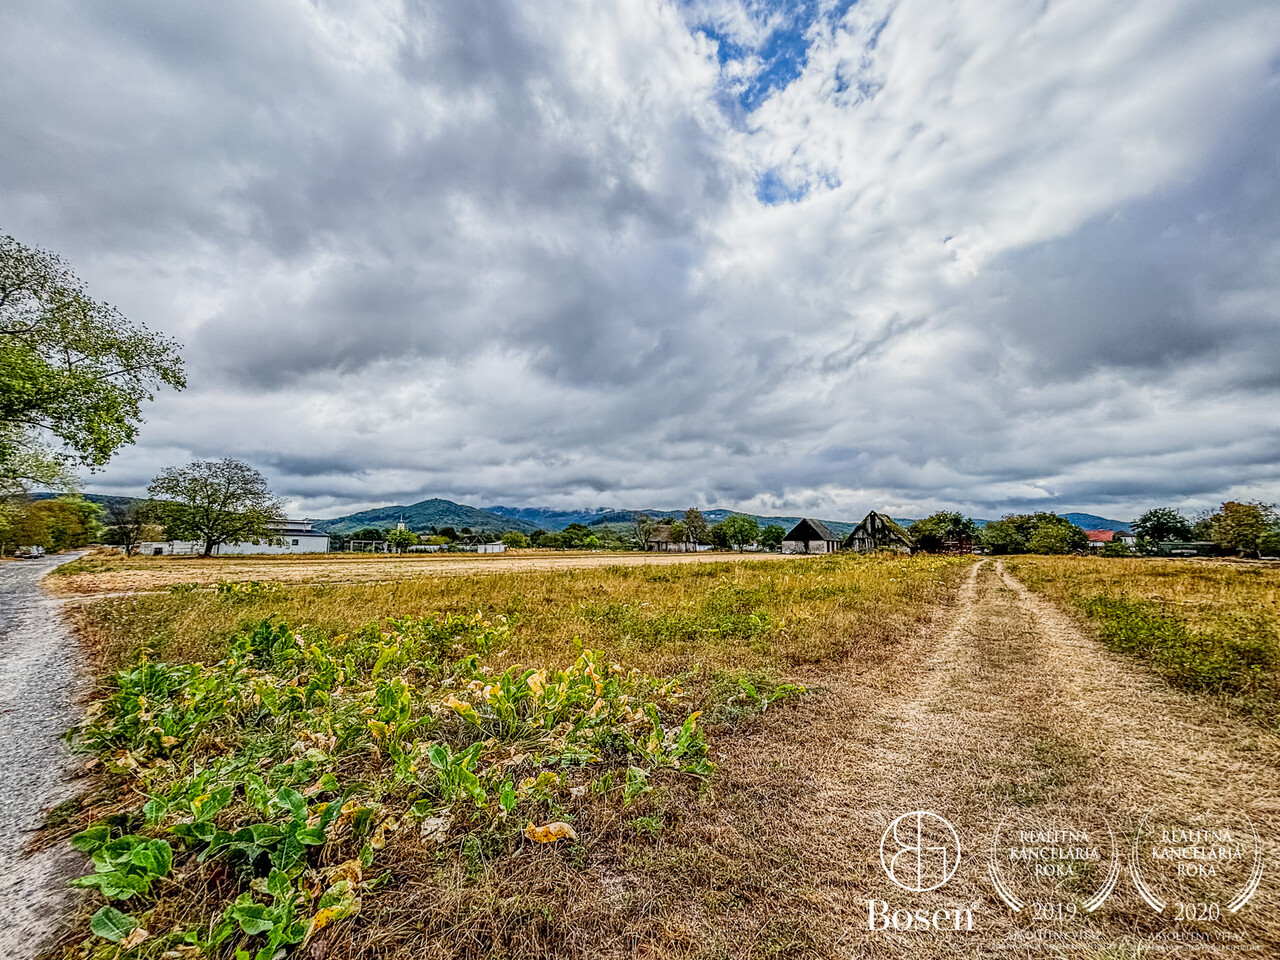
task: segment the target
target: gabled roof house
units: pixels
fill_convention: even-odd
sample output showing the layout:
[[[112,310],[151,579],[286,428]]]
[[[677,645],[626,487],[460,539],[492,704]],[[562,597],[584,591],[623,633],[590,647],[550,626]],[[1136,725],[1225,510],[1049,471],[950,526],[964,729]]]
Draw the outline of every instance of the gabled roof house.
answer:
[[[840,538],[819,520],[805,518],[799,521],[786,535],[781,544],[781,552],[792,553],[824,554],[837,552],[840,548]]]

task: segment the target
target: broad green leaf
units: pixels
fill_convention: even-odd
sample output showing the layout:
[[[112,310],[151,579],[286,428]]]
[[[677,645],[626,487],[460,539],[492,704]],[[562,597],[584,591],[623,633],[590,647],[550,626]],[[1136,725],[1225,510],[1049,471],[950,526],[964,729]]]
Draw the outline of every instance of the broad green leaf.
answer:
[[[71,838],[72,847],[87,853],[94,853],[106,844],[110,839],[110,828],[105,825],[98,825],[89,828],[77,834]]]
[[[108,905],[101,908],[90,918],[90,928],[93,934],[115,943],[120,941],[139,926],[138,922],[128,915],[115,908]]]
[[[303,821],[307,820],[307,803],[305,798],[298,792],[288,787],[281,787],[277,794],[276,801],[282,808],[289,810],[294,820]]]
[[[289,875],[282,870],[273,868],[267,881],[266,890],[269,895],[278,900],[288,897],[293,891]]]
[[[157,877],[163,877],[169,874],[172,864],[172,849],[167,841],[156,839],[140,845],[134,849],[131,859],[134,864],[145,869],[150,876]]]

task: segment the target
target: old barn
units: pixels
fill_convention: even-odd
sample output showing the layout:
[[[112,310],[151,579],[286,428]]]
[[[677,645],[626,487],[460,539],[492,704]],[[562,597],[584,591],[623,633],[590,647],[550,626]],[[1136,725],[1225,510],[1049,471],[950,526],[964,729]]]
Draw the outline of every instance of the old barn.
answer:
[[[834,553],[840,549],[840,538],[819,520],[805,518],[800,520],[786,535],[781,544],[781,552],[795,554],[800,553],[817,554]]]
[[[891,518],[871,510],[843,542],[843,549],[855,552],[864,552],[885,549],[909,553],[913,547],[912,540],[905,530]]]

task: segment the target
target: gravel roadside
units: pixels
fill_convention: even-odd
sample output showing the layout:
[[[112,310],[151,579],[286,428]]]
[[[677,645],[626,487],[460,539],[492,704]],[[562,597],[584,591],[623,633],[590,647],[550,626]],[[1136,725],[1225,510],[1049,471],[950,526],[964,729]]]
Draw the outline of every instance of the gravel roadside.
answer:
[[[61,603],[43,592],[39,582],[49,571],[79,554],[0,564],[0,784],[0,958],[31,958],[74,906],[74,892],[65,886],[65,879],[80,867],[84,859],[66,844],[33,856],[26,856],[26,846],[41,821],[41,810],[66,799],[75,791],[67,778],[70,756],[61,735],[78,720],[77,696],[86,680],[81,668],[76,641],[61,619]]]

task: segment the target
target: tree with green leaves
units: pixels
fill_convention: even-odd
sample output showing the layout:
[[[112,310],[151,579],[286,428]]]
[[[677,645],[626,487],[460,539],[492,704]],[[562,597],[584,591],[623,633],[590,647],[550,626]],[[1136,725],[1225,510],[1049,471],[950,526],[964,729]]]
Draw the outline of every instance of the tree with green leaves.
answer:
[[[1077,549],[1083,549],[1088,543],[1087,535],[1079,528],[1068,522],[1055,524],[1051,523],[1038,524],[1027,541],[1027,551],[1034,554],[1047,554],[1052,555],[1069,553]]]
[[[643,513],[637,513],[633,522],[633,532],[635,540],[640,550],[647,550],[650,542],[657,530],[657,523],[652,517]]]
[[[759,536],[759,542],[764,546],[771,550],[776,550],[780,548],[782,542],[786,535],[786,529],[779,525],[771,524],[764,527]]]
[[[419,536],[412,531],[405,529],[395,529],[387,532],[385,539],[388,544],[398,552],[402,552],[409,547],[417,545],[420,541]]]
[[[53,552],[79,548],[99,541],[102,531],[99,506],[73,493],[54,498],[34,500],[17,506],[11,514],[5,537],[9,542],[6,547],[39,546]]]
[[[1018,553],[1064,553],[1085,548],[1089,542],[1084,530],[1064,518],[1049,512],[1039,512],[1027,515],[1007,515],[1000,520],[989,523],[981,529],[981,538],[985,547],[993,554]]]
[[[752,517],[740,514],[732,514],[723,521],[713,527],[713,531],[718,529],[727,543],[739,551],[758,540],[760,533],[759,522]]]
[[[576,522],[568,524],[560,533],[561,541],[564,546],[570,548],[597,548],[600,542],[586,525]]]
[[[153,480],[148,491],[157,504],[170,539],[202,541],[204,556],[210,556],[215,548],[224,543],[271,543],[280,539],[273,528],[285,520],[283,502],[272,494],[264,477],[246,463],[232,458],[217,460],[194,461],[185,467],[169,467]]]
[[[9,236],[0,237],[0,491],[40,484],[66,484],[73,466],[101,467],[123,445],[134,442],[141,419],[141,408],[163,384],[180,390],[186,385],[176,343],[126,320],[115,308],[92,299],[64,261],[50,252],[25,246]],[[48,445],[43,437],[52,437],[57,446]]]
[[[1268,539],[1277,523],[1276,509],[1274,505],[1256,501],[1246,502],[1227,501],[1209,519],[1208,527],[1211,539],[1219,546],[1236,552],[1241,556],[1258,556],[1263,542]]]
[[[941,551],[947,542],[973,543],[979,539],[980,529],[975,521],[958,512],[939,511],[910,525],[908,531],[917,549],[934,553]]]
[[[691,507],[684,512],[684,525],[688,537],[692,542],[700,544],[710,543],[710,536],[709,527],[702,513],[699,509]]]
[[[531,544],[529,537],[519,531],[512,530],[504,533],[501,537],[501,542],[507,547],[513,549],[518,549],[529,548]]]
[[[1148,544],[1171,541],[1189,541],[1193,538],[1192,524],[1173,508],[1164,507],[1148,510],[1132,523],[1132,530],[1139,540]]]

